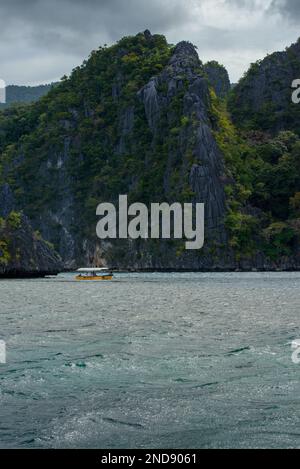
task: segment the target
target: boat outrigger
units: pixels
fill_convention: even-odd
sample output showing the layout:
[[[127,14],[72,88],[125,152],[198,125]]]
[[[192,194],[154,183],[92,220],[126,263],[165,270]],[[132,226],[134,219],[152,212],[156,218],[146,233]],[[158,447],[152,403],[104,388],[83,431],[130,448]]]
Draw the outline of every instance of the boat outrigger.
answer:
[[[92,267],[88,268],[81,268],[77,270],[78,274],[75,279],[80,281],[87,280],[99,281],[106,280],[112,280],[113,278],[113,274],[109,269],[105,268],[95,268]]]

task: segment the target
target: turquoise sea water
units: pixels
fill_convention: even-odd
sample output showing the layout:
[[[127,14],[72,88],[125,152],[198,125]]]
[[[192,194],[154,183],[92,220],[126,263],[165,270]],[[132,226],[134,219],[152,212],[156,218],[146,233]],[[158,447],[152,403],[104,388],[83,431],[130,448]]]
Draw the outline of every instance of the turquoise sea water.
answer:
[[[55,447],[134,448],[213,448],[300,447],[300,366],[292,362],[291,341],[300,338],[300,273],[293,273],[155,274],[120,274],[111,282],[74,282],[71,275],[60,276],[56,279],[24,280],[0,280],[0,339],[7,342],[7,364],[0,364],[0,447],[37,448]]]

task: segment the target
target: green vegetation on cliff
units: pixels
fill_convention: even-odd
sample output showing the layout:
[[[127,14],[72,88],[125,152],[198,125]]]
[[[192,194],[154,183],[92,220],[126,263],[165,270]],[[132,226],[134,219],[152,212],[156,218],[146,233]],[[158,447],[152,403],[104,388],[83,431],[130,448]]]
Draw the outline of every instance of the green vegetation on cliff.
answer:
[[[26,214],[34,219],[46,210],[55,209],[55,199],[66,196],[65,187],[66,180],[62,181],[62,164],[64,172],[63,178],[70,178],[77,211],[85,213],[87,230],[94,223],[96,205],[102,200],[108,200],[120,193],[127,193],[131,185],[137,199],[145,199],[159,196],[162,183],[165,150],[157,137],[155,148],[145,168],[144,160],[152,137],[144,116],[143,104],[137,101],[136,93],[155,73],[159,73],[167,63],[170,56],[170,48],[162,36],[152,36],[149,41],[141,34],[135,37],[124,38],[117,45],[92,52],[88,61],[74,70],[70,78],[66,78],[44,98],[34,105],[9,109],[0,116],[0,149],[2,148],[0,182],[8,182],[13,189],[18,203],[26,208]],[[132,135],[128,136],[126,126],[134,126]],[[135,116],[131,116],[131,108],[135,104],[137,108]],[[180,125],[181,114],[176,121],[174,117],[174,127]],[[10,167],[9,176],[4,170],[6,163]],[[122,136],[122,148],[118,148],[119,144]],[[119,122],[121,113],[124,122]],[[51,174],[50,178],[46,176],[46,172]],[[17,163],[11,166],[13,159]]]
[[[295,105],[292,101],[292,82],[296,79],[300,79],[300,39],[282,52],[276,52],[253,64],[240,81],[234,88],[229,100],[229,107],[233,117],[234,122],[240,127],[246,130],[260,130],[269,133],[274,136],[280,131],[285,130],[289,130],[297,133],[300,137],[300,105]]]
[[[281,131],[274,138],[259,131],[254,132],[242,130],[233,125],[227,109],[226,101],[218,100],[212,92],[212,111],[216,121],[216,139],[224,155],[229,183],[225,188],[229,210],[226,219],[226,226],[231,234],[230,239],[231,246],[235,248],[237,256],[252,255],[258,249],[262,250],[269,258],[275,260],[282,256],[289,256],[299,244],[300,234],[300,213],[299,209],[300,177],[300,139],[297,134],[290,131]]]
[[[213,88],[216,94],[220,98],[226,98],[231,88],[229,76],[227,71],[225,67],[216,61],[208,61],[204,66],[204,70],[208,77],[210,84]]]
[[[259,233],[262,238],[264,250],[273,260],[282,255],[289,255],[293,252],[299,251],[300,223],[298,204],[300,188],[300,106],[292,103],[292,82],[300,76],[300,38],[296,43],[289,47],[283,52],[279,52],[269,55],[265,59],[253,64],[231,93],[229,100],[229,109],[240,135],[247,144],[248,149],[242,171],[248,178],[247,188],[250,193],[248,201],[250,205],[260,210],[258,216],[261,220]]]
[[[16,104],[26,103],[30,103],[34,102],[38,100],[49,92],[50,90],[56,84],[48,84],[46,85],[30,86],[8,85],[6,88],[6,103],[0,103],[0,110]]]
[[[102,201],[117,201],[119,194],[129,194],[129,201],[151,202],[169,200],[183,201],[194,196],[189,183],[189,170],[194,161],[192,136],[194,132],[192,119],[184,108],[184,97],[190,84],[184,69],[174,77],[175,90],[170,93],[168,86],[169,74],[173,69],[168,65],[174,49],[162,35],[152,35],[147,31],[134,37],[125,37],[112,47],[102,47],[91,53],[90,57],[44,97],[32,105],[12,107],[0,113],[0,184],[8,183],[13,192],[16,205],[24,211],[38,228],[41,219],[47,219],[47,228],[41,227],[42,234],[50,238],[57,249],[64,249],[61,245],[62,234],[81,240],[95,236],[95,213],[97,205]],[[193,47],[188,45],[193,55],[192,60],[186,64],[196,76],[205,76]],[[161,77],[155,79],[152,87],[152,77]]]
[[[185,41],[174,47],[169,45],[164,37],[146,32],[132,37],[125,37],[112,47],[101,47],[92,53],[89,58],[36,103],[11,107],[0,112],[0,201],[24,211],[44,238],[52,242],[68,263],[84,258],[87,262],[101,262],[103,257],[124,266],[134,264],[142,267],[209,268],[234,268],[242,266],[246,258],[247,265],[256,267],[260,256],[259,267],[282,265],[282,259],[289,257],[291,266],[299,252],[300,218],[300,134],[290,122],[299,111],[294,109],[290,115],[290,102],[276,92],[284,86],[280,72],[277,78],[280,82],[270,98],[277,107],[273,115],[266,88],[257,95],[257,77],[267,77],[269,68],[280,69],[272,56],[260,64],[256,64],[232,91],[228,101],[229,83],[227,71],[215,61],[202,65],[193,46]],[[150,241],[145,244],[120,242],[104,254],[103,246],[95,248],[96,206],[103,201],[117,202],[119,194],[128,194],[130,202],[205,202],[207,223],[205,249],[195,255],[184,251],[182,242],[173,240],[166,244]],[[10,255],[2,239],[3,260]],[[5,194],[1,196],[1,187],[5,187]],[[292,68],[297,71],[296,60]]]

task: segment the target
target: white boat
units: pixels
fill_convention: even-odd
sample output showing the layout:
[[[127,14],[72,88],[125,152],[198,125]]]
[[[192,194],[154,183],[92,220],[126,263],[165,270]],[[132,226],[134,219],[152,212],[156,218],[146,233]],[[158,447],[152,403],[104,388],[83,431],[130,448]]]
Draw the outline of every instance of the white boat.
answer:
[[[109,269],[105,268],[98,268],[90,267],[88,268],[81,268],[76,271],[79,274],[76,276],[76,280],[83,281],[90,280],[94,281],[111,280],[113,279],[113,274]]]

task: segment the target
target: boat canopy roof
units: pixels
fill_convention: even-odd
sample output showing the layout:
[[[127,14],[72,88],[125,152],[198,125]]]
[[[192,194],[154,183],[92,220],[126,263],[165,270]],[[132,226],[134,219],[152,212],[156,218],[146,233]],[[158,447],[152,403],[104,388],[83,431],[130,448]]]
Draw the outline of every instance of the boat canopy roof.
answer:
[[[106,268],[98,268],[91,267],[87,268],[80,268],[76,271],[78,272],[85,273],[96,272],[94,273],[99,272],[106,272],[110,269]]]

